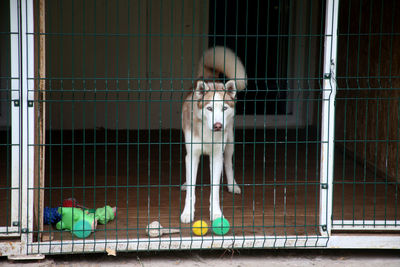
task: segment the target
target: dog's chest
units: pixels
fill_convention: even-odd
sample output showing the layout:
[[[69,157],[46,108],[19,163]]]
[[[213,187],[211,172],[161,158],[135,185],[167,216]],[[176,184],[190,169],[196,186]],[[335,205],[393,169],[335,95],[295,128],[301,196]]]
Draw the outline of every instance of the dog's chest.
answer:
[[[214,153],[223,152],[227,141],[227,132],[214,132],[207,129],[203,127],[203,131],[200,130],[200,136],[189,134],[191,133],[185,133],[185,142],[191,145],[192,151],[196,151],[202,154],[210,155]]]

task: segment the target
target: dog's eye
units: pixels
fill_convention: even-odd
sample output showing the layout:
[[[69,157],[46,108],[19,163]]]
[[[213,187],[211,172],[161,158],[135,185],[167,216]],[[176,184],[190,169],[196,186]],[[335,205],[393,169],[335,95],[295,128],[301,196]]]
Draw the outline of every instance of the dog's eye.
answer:
[[[213,111],[213,108],[211,107],[207,107],[207,110],[212,111]]]
[[[225,106],[223,107],[223,111],[227,110],[228,108],[229,107]]]

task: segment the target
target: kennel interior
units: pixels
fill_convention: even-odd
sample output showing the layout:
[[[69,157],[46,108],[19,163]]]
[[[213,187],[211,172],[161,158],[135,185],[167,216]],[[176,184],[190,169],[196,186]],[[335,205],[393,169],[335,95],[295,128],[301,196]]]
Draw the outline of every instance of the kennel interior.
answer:
[[[339,5],[337,35],[337,63],[329,74],[324,67],[327,43],[333,35],[326,32],[336,1],[246,1],[242,0],[176,1],[102,1],[39,1],[32,1],[34,32],[28,33],[34,41],[35,73],[31,80],[35,82],[34,89],[27,89],[35,95],[34,140],[29,146],[35,151],[34,180],[26,190],[34,195],[33,210],[27,212],[33,216],[33,228],[24,230],[32,234],[31,248],[46,253],[96,251],[96,244],[118,243],[126,245],[118,250],[130,250],[129,243],[157,244],[153,249],[190,248],[194,241],[205,241],[192,248],[225,247],[224,240],[260,239],[262,247],[327,246],[331,235],[364,230],[391,231],[392,236],[398,236],[399,224],[398,170],[399,124],[399,52],[394,48],[399,46],[399,27],[395,22],[399,12],[397,1],[341,1]],[[191,232],[191,224],[182,224],[179,219],[185,202],[185,192],[179,189],[185,180],[185,147],[181,124],[181,105],[196,80],[196,67],[203,50],[216,45],[228,46],[242,59],[248,73],[248,87],[237,95],[235,124],[234,177],[243,192],[233,195],[226,190],[226,178],[222,178],[221,207],[232,228],[226,236],[217,236],[210,230],[206,236],[198,237]],[[19,187],[12,184],[12,149],[20,147],[11,130],[13,97],[11,82],[13,78],[8,51],[12,51],[12,24],[4,23],[1,36],[1,112],[2,118],[0,175],[1,207],[8,214],[0,219],[2,234],[9,234],[16,215],[12,218],[11,192],[19,192]],[[74,198],[84,207],[97,208],[107,205],[118,207],[115,220],[97,227],[87,239],[79,239],[67,231],[59,231],[52,225],[42,225],[43,207],[59,207],[67,198]],[[210,174],[208,157],[201,157],[196,188],[197,199],[195,220],[205,220],[210,226],[209,213]],[[328,147],[335,150],[331,162],[333,181],[320,178],[326,176],[323,160],[325,140],[321,128],[336,114],[334,125],[335,140]],[[149,238],[144,230],[151,221],[159,221],[163,227],[181,229],[179,234],[163,236],[166,246],[161,246],[160,238]],[[331,101],[324,84],[327,80],[338,87],[333,109],[323,116],[324,103]],[[12,1],[1,8],[2,18],[12,22]],[[332,193],[332,200],[324,199],[324,192]],[[84,246],[62,246],[71,241]],[[242,243],[241,247],[255,247],[254,243]]]

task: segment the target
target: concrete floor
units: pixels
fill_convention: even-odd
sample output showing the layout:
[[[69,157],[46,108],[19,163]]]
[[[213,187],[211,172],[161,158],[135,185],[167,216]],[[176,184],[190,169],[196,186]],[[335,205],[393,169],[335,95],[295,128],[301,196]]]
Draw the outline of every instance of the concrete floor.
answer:
[[[120,253],[115,257],[102,254],[80,255],[47,256],[45,260],[34,262],[11,262],[4,258],[0,258],[0,265],[3,266],[77,266],[81,267],[88,266],[155,266],[159,267],[168,266],[194,266],[199,267],[203,266],[212,267],[212,266],[225,267],[269,266],[267,267],[282,266],[360,266],[366,267],[373,266],[383,266],[388,267],[393,266],[400,267],[400,251],[396,250],[299,250],[258,250],[254,251],[207,251],[146,253]]]

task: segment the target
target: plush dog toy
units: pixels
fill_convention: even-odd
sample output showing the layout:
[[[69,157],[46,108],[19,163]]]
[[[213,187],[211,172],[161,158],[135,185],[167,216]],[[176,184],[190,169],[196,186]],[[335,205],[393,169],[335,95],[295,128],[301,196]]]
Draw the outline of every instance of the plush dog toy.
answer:
[[[112,220],[116,217],[116,207],[104,206],[106,207],[96,209],[95,213],[91,213],[87,210],[83,210],[79,208],[71,207],[59,207],[57,212],[61,215],[61,219],[56,225],[57,230],[64,230],[66,229],[71,231],[71,233],[80,238],[85,238],[89,236],[97,227],[97,223],[104,224]]]

